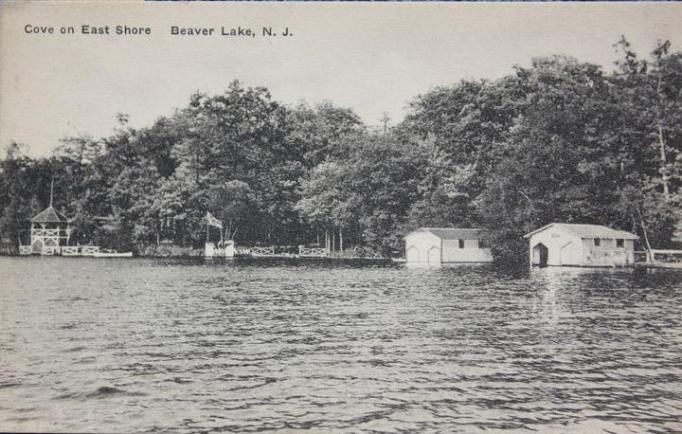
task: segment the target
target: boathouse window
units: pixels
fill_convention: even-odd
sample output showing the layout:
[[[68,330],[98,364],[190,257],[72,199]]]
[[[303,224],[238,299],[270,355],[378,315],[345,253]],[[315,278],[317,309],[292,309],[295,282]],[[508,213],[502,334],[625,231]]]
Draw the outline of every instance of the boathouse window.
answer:
[[[619,248],[623,248],[624,246],[624,239],[617,239],[616,242],[616,247]]]
[[[485,248],[489,248],[489,243],[485,240],[482,239],[478,240],[478,248],[481,249]]]
[[[464,240],[463,239],[459,239],[461,240],[458,240],[460,250],[461,248],[462,250],[465,246]]]
[[[597,247],[601,245],[601,239],[597,238],[595,238],[594,241],[594,246],[598,246]]]

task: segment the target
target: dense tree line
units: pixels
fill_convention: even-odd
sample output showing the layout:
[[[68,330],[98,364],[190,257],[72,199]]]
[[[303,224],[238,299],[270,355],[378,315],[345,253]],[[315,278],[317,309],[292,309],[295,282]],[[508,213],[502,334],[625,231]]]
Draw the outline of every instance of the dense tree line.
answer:
[[[208,211],[224,222],[224,236],[244,245],[263,244],[290,245],[333,242],[335,249],[363,249],[385,255],[400,254],[403,234],[419,226],[476,226],[488,229],[491,246],[498,261],[526,260],[524,233],[553,221],[598,223],[636,232],[649,244],[667,246],[682,215],[682,52],[672,52],[669,42],[660,43],[647,60],[637,56],[624,38],[616,45],[623,57],[613,72],[563,56],[534,59],[529,67],[515,67],[512,73],[498,80],[467,80],[448,87],[438,87],[412,101],[408,116],[393,128],[377,131],[364,125],[353,111],[326,103],[313,107],[303,104],[291,108],[276,101],[265,88],[245,88],[236,80],[220,95],[193,94],[187,106],[143,129],[130,129],[126,116],[119,115],[119,128],[108,138],[77,137],[65,139],[50,158],[28,159],[18,144],[12,144],[0,165],[0,234],[7,240],[25,239],[28,219],[48,204],[50,179],[55,181],[55,207],[74,219],[74,241],[140,251],[163,243],[199,247],[206,237],[203,218]]]

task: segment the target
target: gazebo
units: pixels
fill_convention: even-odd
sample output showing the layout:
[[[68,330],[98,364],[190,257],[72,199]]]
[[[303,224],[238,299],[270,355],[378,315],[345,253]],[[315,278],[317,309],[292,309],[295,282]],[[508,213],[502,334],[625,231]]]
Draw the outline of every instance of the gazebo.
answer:
[[[72,229],[70,225],[70,221],[65,216],[54,209],[51,201],[49,207],[39,213],[31,219],[31,251],[33,254],[52,255],[60,252],[60,245],[68,245]]]

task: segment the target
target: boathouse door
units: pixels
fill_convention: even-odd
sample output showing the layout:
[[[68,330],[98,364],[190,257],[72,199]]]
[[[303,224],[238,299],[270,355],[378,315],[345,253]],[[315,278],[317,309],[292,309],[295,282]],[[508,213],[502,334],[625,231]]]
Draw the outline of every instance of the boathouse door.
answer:
[[[420,262],[419,252],[418,248],[414,246],[410,246],[407,250],[406,254],[406,258],[407,262],[411,263],[415,263]]]
[[[544,244],[540,243],[533,247],[532,256],[532,265],[536,265],[542,267],[547,266],[548,260],[548,248]]]
[[[441,261],[440,248],[436,246],[432,246],[428,251],[428,264],[436,264],[440,265]]]

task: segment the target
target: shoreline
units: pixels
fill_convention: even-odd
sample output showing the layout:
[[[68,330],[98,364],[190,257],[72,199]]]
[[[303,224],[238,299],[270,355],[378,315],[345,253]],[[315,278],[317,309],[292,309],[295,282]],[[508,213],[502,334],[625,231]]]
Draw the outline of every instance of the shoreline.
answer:
[[[382,258],[360,257],[314,257],[294,255],[277,255],[269,256],[257,255],[253,256],[249,255],[240,255],[232,257],[223,257],[217,256],[211,257],[207,257],[202,254],[179,254],[135,255],[131,257],[97,257],[89,255],[25,255],[0,253],[0,257],[14,257],[35,258],[52,257],[74,259],[90,258],[95,259],[123,259],[127,260],[134,259],[165,259],[204,260],[210,262],[258,261],[279,261],[334,262],[361,261],[373,263],[378,263],[400,265],[405,265],[408,263],[402,258]],[[682,264],[676,263],[661,263],[649,264],[643,263],[628,267],[619,267],[616,269],[625,270],[629,269],[634,271],[641,270],[682,270]],[[610,270],[614,267],[554,267],[557,268],[577,268],[606,269]],[[442,268],[444,267],[434,267],[434,269]],[[423,267],[427,269],[430,267]]]
[[[299,260],[330,261],[358,260],[397,263],[406,263],[400,258],[379,258],[352,256],[340,256],[320,257],[293,255],[237,255],[233,257],[216,256],[208,257],[204,256],[203,251],[198,254],[189,253],[177,254],[139,254],[124,258],[108,257],[96,257],[92,255],[41,255],[37,254],[25,255],[0,253],[0,256],[9,257],[24,257],[28,258],[33,257],[83,258],[108,259],[156,259],[170,258],[177,259],[194,259],[223,260],[227,261],[234,260],[263,260],[276,259]]]

